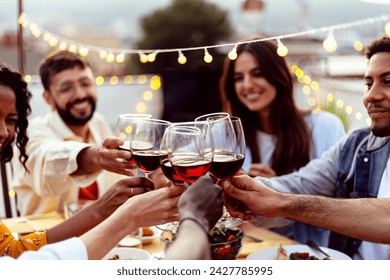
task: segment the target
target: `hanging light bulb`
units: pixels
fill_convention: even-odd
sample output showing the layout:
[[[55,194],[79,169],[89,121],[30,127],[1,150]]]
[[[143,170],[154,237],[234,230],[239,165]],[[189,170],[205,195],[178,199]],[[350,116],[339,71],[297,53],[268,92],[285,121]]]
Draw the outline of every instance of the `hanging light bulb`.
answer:
[[[66,50],[67,48],[68,47],[66,42],[61,42],[58,47],[60,51],[61,50]]]
[[[179,54],[178,61],[179,64],[185,64],[187,61],[187,59],[182,52],[182,51],[179,50]]]
[[[384,27],[385,31],[386,36],[390,38],[390,21],[385,24],[385,29]]]
[[[90,50],[86,47],[80,47],[78,53],[79,51],[80,56],[83,56],[84,57],[88,55],[89,51]]]
[[[108,54],[107,51],[103,50],[102,49],[99,53],[99,55],[100,59],[101,59],[105,60]]]
[[[142,52],[139,52],[140,62],[143,63],[147,63],[148,61],[148,56]]]
[[[333,34],[332,30],[330,30],[328,35],[327,37],[323,42],[323,47],[325,50],[326,51],[330,53],[335,52],[337,48],[337,43]]]
[[[237,45],[235,45],[233,49],[228,53],[228,58],[231,60],[235,60],[237,58],[237,54],[236,49],[237,49]]]
[[[154,62],[156,58],[157,53],[155,52],[151,53],[147,55],[148,62]]]
[[[70,45],[68,49],[70,51],[68,52],[77,53],[77,46],[75,44],[71,44],[73,45]]]
[[[51,47],[55,47],[57,45],[58,41],[58,39],[56,37],[52,36],[51,37],[48,42]]]
[[[121,53],[117,55],[116,58],[116,62],[119,63],[123,63],[125,60],[125,54],[123,53]]]
[[[114,54],[110,52],[107,56],[106,59],[107,62],[112,63],[115,59],[115,55]]]
[[[284,57],[288,54],[288,48],[283,44],[279,38],[278,37],[277,42],[278,42],[277,53],[279,56]]]
[[[204,61],[207,63],[211,63],[213,59],[213,58],[207,50],[205,47]]]

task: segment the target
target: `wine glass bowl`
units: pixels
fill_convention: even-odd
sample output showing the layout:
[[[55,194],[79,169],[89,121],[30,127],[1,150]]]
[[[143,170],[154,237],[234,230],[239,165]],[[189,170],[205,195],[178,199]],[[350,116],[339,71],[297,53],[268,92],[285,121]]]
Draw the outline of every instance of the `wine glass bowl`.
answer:
[[[135,130],[135,127],[138,119],[149,119],[153,116],[149,114],[121,114],[118,116],[115,133],[116,136],[124,141],[124,144],[118,147],[118,149],[128,151],[130,151],[130,143]],[[129,163],[134,163],[134,159],[132,157],[127,159],[128,164]]]
[[[216,118],[208,118],[214,140],[214,157],[213,162],[210,168],[210,173],[219,180],[226,180],[234,176],[241,168],[245,158],[245,139],[240,118],[231,116],[231,117],[215,119]]]
[[[170,124],[170,122],[162,120],[154,119],[141,119],[137,121],[136,129],[132,138],[130,145],[131,150],[133,157],[139,168],[145,175],[148,179],[149,174],[156,170],[160,167],[160,147],[163,134],[165,130]]]
[[[207,173],[210,167],[214,155],[212,138],[210,136],[208,123],[203,123],[201,128],[193,126],[173,126],[169,129],[168,138],[168,156],[173,168],[188,184],[192,184],[200,177]]]

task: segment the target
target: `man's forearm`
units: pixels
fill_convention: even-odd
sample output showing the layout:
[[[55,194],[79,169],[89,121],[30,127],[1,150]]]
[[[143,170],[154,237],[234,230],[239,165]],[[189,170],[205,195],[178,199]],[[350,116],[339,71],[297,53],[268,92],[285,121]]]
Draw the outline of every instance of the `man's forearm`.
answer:
[[[288,195],[288,202],[281,210],[281,215],[298,221],[321,227],[363,240],[380,243],[390,243],[390,237],[388,233],[390,229],[390,220],[387,215],[390,210],[390,199],[365,198],[359,199],[339,199],[315,196],[307,195]]]
[[[77,161],[78,167],[76,171],[71,174],[74,175],[83,175],[90,174],[101,171],[102,169],[98,162],[99,162],[99,157],[98,152],[99,148],[95,147],[88,147],[80,151],[80,152],[77,157]]]

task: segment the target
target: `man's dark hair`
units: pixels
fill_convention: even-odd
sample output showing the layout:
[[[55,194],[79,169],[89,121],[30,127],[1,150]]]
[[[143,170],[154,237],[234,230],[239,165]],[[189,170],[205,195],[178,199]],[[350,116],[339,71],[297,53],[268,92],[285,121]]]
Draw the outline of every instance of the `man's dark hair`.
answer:
[[[39,68],[39,72],[42,84],[45,90],[50,91],[51,78],[56,74],[63,71],[67,69],[71,69],[77,66],[83,69],[87,68],[91,68],[91,67],[87,60],[80,56],[71,52],[67,51],[60,51],[51,54],[42,61]]]
[[[377,39],[371,42],[366,48],[365,54],[367,58],[368,59],[369,59],[374,55],[380,52],[389,52],[390,54],[390,38],[386,36],[383,37],[378,39]]]

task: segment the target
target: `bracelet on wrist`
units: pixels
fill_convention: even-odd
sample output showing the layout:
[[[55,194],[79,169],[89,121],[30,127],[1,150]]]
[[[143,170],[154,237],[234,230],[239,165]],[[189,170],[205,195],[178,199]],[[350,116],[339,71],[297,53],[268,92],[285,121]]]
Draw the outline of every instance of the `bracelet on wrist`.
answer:
[[[186,217],[182,219],[181,219],[179,223],[179,227],[178,227],[180,231],[180,227],[183,222],[187,220],[190,220],[197,224],[197,225],[201,227],[201,228],[206,234],[207,235],[210,233],[205,229],[203,224],[201,222],[194,218],[190,217]]]

